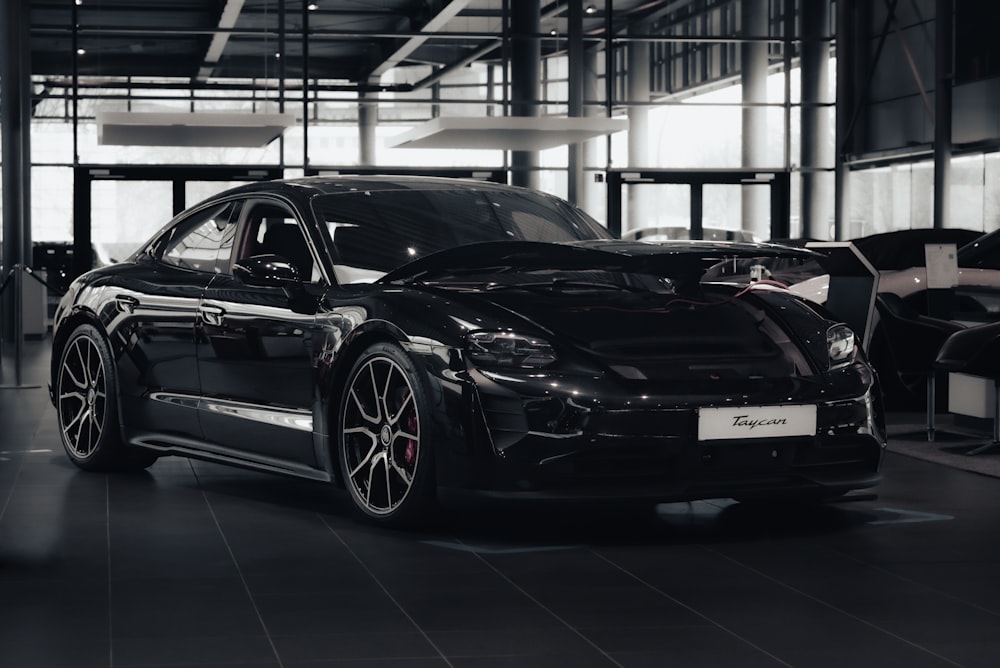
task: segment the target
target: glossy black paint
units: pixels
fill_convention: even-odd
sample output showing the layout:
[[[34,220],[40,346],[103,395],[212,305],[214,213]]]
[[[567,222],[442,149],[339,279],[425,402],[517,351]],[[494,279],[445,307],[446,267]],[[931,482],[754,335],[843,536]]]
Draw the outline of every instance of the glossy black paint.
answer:
[[[340,192],[377,199],[394,191],[449,190],[541,197],[502,186],[437,179],[319,178],[241,186],[181,214],[126,262],[90,272],[75,281],[56,313],[53,375],[68,335],[81,323],[93,324],[108,337],[118,368],[123,438],[128,445],[323,480],[338,481],[336,424],[347,372],[363,350],[378,340],[398,344],[417,367],[432,409],[435,484],[443,490],[521,496],[675,499],[796,493],[831,495],[876,484],[885,441],[878,382],[862,355],[831,371],[825,336],[837,319],[784,291],[742,293],[741,286],[696,284],[705,263],[727,257],[803,257],[810,252],[759,244],[618,242],[576,212],[563,224],[579,241],[552,245],[528,237],[430,253],[371,282],[338,282],[340,255],[329,222],[316,219],[316,200],[328,213]],[[299,271],[280,256],[210,257],[204,266],[177,266],[163,260],[179,236],[226,200],[237,203],[215,222],[236,249],[258,244],[247,236],[255,210],[282,208],[306,235],[309,271]],[[816,435],[747,441],[699,442],[695,432],[699,407],[815,403],[818,417]],[[543,368],[483,368],[467,356],[466,337],[473,330],[513,331],[551,342],[559,361]],[[594,288],[592,269],[601,276],[634,272],[666,277],[625,289]]]

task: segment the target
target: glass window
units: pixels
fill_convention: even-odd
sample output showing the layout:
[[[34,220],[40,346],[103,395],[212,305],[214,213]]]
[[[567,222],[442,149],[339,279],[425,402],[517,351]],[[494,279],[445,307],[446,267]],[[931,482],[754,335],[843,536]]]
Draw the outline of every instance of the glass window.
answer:
[[[281,257],[296,267],[302,280],[309,282],[318,282],[321,277],[318,266],[315,262],[304,232],[291,210],[274,202],[257,201],[251,203],[246,216],[247,230],[240,259],[260,255],[272,255]]]
[[[236,225],[232,214],[238,205],[235,201],[201,210],[174,228],[176,231],[164,249],[161,259],[165,262],[180,267],[198,271],[220,273],[227,270],[231,256]]]
[[[427,189],[360,192],[317,197],[315,205],[318,216],[327,223],[333,243],[338,280],[345,282],[377,279],[379,275],[415,259],[443,249],[480,242],[505,240],[562,241],[608,237],[606,230],[582,212],[557,199],[528,192],[514,193],[490,190],[463,190]]]

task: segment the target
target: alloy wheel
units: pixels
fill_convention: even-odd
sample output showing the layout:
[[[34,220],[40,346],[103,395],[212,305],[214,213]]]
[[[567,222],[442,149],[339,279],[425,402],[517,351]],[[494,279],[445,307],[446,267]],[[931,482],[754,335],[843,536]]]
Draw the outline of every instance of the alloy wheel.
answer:
[[[345,478],[356,500],[371,514],[383,516],[393,513],[404,503],[413,486],[421,453],[419,412],[410,378],[394,360],[384,356],[374,356],[358,367],[351,379],[342,420]]]
[[[101,354],[93,340],[86,336],[78,336],[68,345],[59,374],[57,403],[64,442],[73,455],[80,458],[86,458],[92,455],[99,444],[104,428],[107,409],[107,379]]]

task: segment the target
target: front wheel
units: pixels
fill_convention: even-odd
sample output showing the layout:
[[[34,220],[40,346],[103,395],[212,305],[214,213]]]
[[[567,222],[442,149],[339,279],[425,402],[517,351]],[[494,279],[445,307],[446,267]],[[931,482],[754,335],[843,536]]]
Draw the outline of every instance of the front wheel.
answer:
[[[338,449],[344,482],[355,506],[366,518],[387,526],[400,526],[427,519],[434,501],[433,462],[431,448],[431,423],[426,391],[419,373],[407,355],[394,343],[377,343],[366,349],[352,367],[340,405],[338,437]]]
[[[156,460],[156,455],[136,448],[126,448],[121,439],[117,403],[117,382],[116,371],[109,346],[96,327],[84,324],[73,331],[63,350],[55,382],[55,392],[58,423],[62,444],[71,461],[82,469],[92,471],[129,470],[146,468]]]

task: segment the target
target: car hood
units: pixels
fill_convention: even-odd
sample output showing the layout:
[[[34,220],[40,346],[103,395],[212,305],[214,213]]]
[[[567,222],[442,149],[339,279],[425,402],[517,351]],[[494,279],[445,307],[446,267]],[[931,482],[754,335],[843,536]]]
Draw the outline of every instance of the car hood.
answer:
[[[733,257],[815,257],[815,251],[760,244],[703,242],[644,243],[606,240],[569,243],[499,242],[470,245],[428,256],[384,276],[383,282],[397,282],[419,290],[430,288],[433,293],[447,292],[451,312],[474,326],[544,332],[565,349],[571,348],[624,377],[634,379],[681,379],[783,377],[791,373],[789,359],[769,336],[778,329],[760,325],[767,310],[760,297],[732,298],[738,287],[713,286],[705,293],[683,291],[678,284],[689,278],[696,284],[703,268]],[[623,271],[672,278],[676,292],[591,289],[585,279],[578,283],[539,282],[486,284],[477,289],[476,282],[490,275],[502,276],[511,267],[521,270],[546,269]],[[801,338],[825,342],[825,324],[810,310],[805,316],[813,329]],[[472,282],[435,281],[435,275],[450,279],[465,271],[475,276]],[[795,308],[792,300],[780,307]]]
[[[706,267],[723,259],[757,257],[817,258],[822,256],[815,251],[772,244],[740,242],[676,241],[655,243],[617,240],[598,239],[555,243],[523,241],[498,241],[464,245],[428,255],[391,271],[380,279],[381,283],[414,282],[455,272],[474,271],[490,268],[587,269],[600,269],[657,274],[679,279],[698,279]]]

